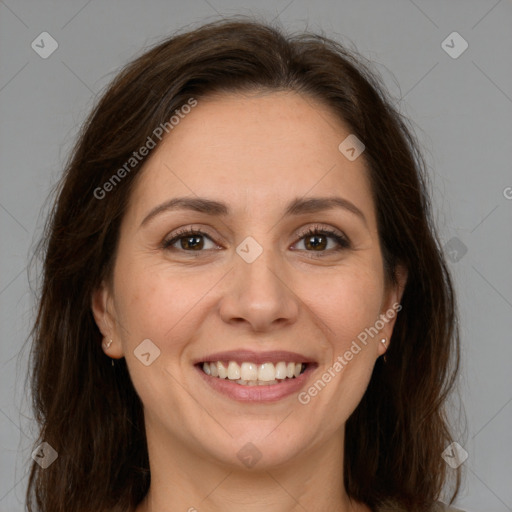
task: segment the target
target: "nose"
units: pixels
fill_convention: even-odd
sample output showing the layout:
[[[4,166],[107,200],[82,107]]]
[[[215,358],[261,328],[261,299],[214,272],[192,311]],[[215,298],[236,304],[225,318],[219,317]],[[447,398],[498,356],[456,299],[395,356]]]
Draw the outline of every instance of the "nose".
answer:
[[[266,249],[253,261],[249,263],[237,254],[234,255],[234,267],[227,277],[228,284],[221,302],[220,313],[223,321],[232,324],[246,324],[255,332],[262,332],[275,330],[297,321],[300,305],[300,301],[294,292],[291,280],[291,276],[284,263],[275,254],[273,250]]]

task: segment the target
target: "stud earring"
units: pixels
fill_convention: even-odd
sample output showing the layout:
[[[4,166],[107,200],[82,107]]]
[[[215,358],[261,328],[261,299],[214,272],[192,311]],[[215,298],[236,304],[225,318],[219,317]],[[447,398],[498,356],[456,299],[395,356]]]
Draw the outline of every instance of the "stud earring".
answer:
[[[383,358],[383,362],[385,363],[387,362],[386,353],[384,353]],[[384,338],[380,340],[385,346],[386,340],[387,342],[386,338]]]
[[[106,349],[109,349],[113,341],[111,338],[108,343],[105,344]]]

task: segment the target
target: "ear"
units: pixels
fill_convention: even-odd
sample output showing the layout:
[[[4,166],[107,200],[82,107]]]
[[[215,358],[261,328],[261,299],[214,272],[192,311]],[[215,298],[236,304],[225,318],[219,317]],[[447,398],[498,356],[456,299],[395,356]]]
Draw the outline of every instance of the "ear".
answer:
[[[381,309],[380,317],[385,324],[380,333],[378,347],[379,355],[383,355],[389,347],[389,343],[392,335],[397,315],[402,308],[400,302],[407,282],[408,272],[404,266],[398,265],[395,270],[395,282],[389,283]],[[382,338],[387,342],[381,343]]]
[[[117,332],[115,328],[117,324],[115,316],[115,310],[113,304],[113,296],[109,286],[103,281],[100,286],[93,291],[91,299],[91,309],[96,323],[103,337],[102,348],[107,355],[112,358],[119,358],[123,357],[121,343]],[[106,345],[112,338],[112,342],[108,348]]]

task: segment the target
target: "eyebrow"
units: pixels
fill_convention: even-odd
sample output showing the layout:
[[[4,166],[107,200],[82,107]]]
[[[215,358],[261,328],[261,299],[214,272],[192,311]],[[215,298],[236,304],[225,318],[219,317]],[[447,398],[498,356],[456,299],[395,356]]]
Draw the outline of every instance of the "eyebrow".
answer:
[[[164,212],[180,210],[185,210],[208,214],[209,215],[223,217],[230,215],[230,208],[225,203],[202,197],[178,197],[167,201],[153,208],[143,220],[140,227],[142,227],[155,217]],[[367,225],[367,221],[365,216],[361,210],[348,200],[340,197],[321,197],[303,198],[297,197],[289,203],[285,211],[284,216],[285,217],[310,213],[316,213],[338,208],[343,209],[357,216]]]

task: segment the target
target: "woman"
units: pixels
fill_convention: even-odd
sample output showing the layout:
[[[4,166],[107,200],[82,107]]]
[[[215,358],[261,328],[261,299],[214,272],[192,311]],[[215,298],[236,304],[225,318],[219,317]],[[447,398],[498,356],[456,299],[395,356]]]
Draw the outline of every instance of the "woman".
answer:
[[[452,440],[443,405],[456,377],[459,361],[458,329],[453,289],[432,222],[422,159],[410,131],[386,98],[382,84],[356,56],[334,42],[317,35],[286,36],[271,26],[237,19],[213,23],[167,39],[129,64],[112,83],[85,125],[61,183],[45,239],[44,280],[34,334],[32,377],[34,406],[41,430],[27,493],[29,511],[296,511],[444,511],[439,499],[453,477],[452,503],[460,484],[460,470],[448,467],[441,455]]]

